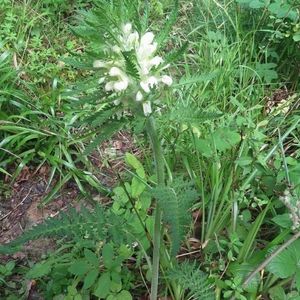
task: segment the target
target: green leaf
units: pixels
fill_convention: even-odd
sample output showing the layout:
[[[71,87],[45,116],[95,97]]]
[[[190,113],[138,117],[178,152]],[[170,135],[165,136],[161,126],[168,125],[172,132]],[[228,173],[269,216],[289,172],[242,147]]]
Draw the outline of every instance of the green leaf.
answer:
[[[209,82],[213,80],[215,78],[220,74],[220,70],[216,70],[210,73],[191,76],[187,76],[183,77],[180,79],[179,83],[171,85],[174,87],[180,87],[184,85],[197,84],[195,83]]]
[[[261,78],[267,83],[271,83],[273,80],[278,78],[278,75],[276,71],[274,70],[273,70],[277,65],[273,63],[266,63],[264,64],[256,63],[256,68],[255,66],[256,71]]]
[[[10,272],[14,269],[15,265],[15,262],[13,261],[8,261],[10,262],[6,263],[5,267],[8,272]]]
[[[86,148],[83,154],[83,155],[87,155],[89,154],[97,147],[103,142],[108,139],[112,137],[113,134],[119,131],[123,127],[125,123],[121,121],[117,120],[119,121],[113,121],[109,122],[101,127],[100,134],[97,135],[93,140]]]
[[[180,58],[186,51],[188,47],[188,42],[186,42],[178,49],[176,49],[172,51],[165,57],[165,62],[163,63],[167,64],[173,62],[174,62]]]
[[[120,300],[131,300],[133,299],[130,293],[131,292],[125,291],[127,290],[123,290],[117,295],[117,299]]]
[[[197,139],[196,141],[196,145],[197,149],[203,156],[208,157],[212,157],[214,152],[209,141],[205,139]]]
[[[84,279],[84,282],[83,289],[89,289],[95,282],[97,278],[99,273],[97,269],[94,269],[89,271]]]
[[[230,128],[219,128],[213,133],[212,137],[214,141],[215,146],[217,150],[222,151],[228,150],[232,148],[236,145],[241,141],[241,137],[239,133],[229,129]]]
[[[26,275],[27,278],[32,279],[40,278],[50,273],[52,266],[50,262],[45,262],[43,263],[38,263],[33,266],[33,267]]]
[[[300,271],[299,266],[296,272],[295,277],[296,287],[299,292],[300,290]],[[298,250],[299,252],[299,249]]]
[[[296,240],[298,241],[293,242],[289,247],[284,250],[278,255],[273,258],[267,267],[268,271],[280,278],[287,278],[299,272],[300,267],[298,264],[300,260],[300,240]]]
[[[250,165],[253,161],[254,160],[250,157],[248,156],[244,156],[239,158],[236,160],[237,165],[242,167],[245,166]]]
[[[115,293],[119,292],[122,288],[122,282],[120,274],[116,272],[111,272],[111,290],[114,294]]]
[[[254,8],[254,9],[261,8],[265,7],[265,5],[264,1],[257,0],[253,0],[249,3],[249,7]]]
[[[134,61],[135,60],[134,55],[130,52],[122,52],[123,56],[125,60],[126,73],[130,75],[136,79],[136,80],[140,80],[140,78],[138,70],[136,65]]]
[[[277,286],[275,287],[270,289],[269,292],[270,298],[273,300],[286,300],[286,295],[283,288],[281,286]]]
[[[91,268],[91,267],[85,259],[81,259],[74,262],[69,268],[69,272],[77,276],[81,276],[88,272]]]
[[[113,264],[114,250],[111,244],[105,244],[102,250],[102,253],[104,265],[107,269],[111,269]]]
[[[133,198],[138,198],[144,191],[146,187],[144,183],[139,180],[139,179],[134,177],[132,180],[131,189],[131,193]]]
[[[299,42],[300,40],[300,32],[297,32],[297,33],[293,35],[293,39],[295,42]]]
[[[278,225],[283,228],[291,228],[293,224],[292,223],[291,219],[288,213],[285,214],[279,215],[278,215],[272,218],[272,221]]]
[[[159,45],[161,46],[166,42],[167,38],[168,37],[169,37],[172,26],[175,24],[177,17],[179,9],[179,2],[178,0],[174,0],[173,2],[174,6],[169,17],[164,24],[166,25],[160,30],[156,40]]]
[[[157,200],[162,210],[163,214],[163,219],[165,223],[169,225],[170,229],[171,242],[172,242],[171,254],[175,255],[180,248],[180,244],[190,223],[190,215],[188,212],[192,204],[197,198],[197,193],[190,183],[187,183],[182,180],[182,178],[177,178],[173,182],[173,187],[157,187],[152,190],[153,195]]]
[[[125,160],[128,165],[135,169],[138,174],[141,178],[145,178],[145,172],[142,164],[141,163],[134,155],[130,153],[126,153],[125,156]]]
[[[89,263],[95,267],[97,267],[99,264],[99,260],[96,254],[90,250],[86,248],[84,250],[84,255],[86,259],[87,259]]]
[[[94,295],[100,298],[106,298],[110,291],[111,281],[110,277],[110,273],[108,272],[106,272],[101,275],[97,283],[95,291],[94,290]]]

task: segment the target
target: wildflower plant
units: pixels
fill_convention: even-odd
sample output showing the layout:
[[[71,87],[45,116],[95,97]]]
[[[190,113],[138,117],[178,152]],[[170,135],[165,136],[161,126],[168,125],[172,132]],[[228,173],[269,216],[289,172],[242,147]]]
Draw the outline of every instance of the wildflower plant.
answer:
[[[157,36],[149,29],[148,22],[149,8],[146,1],[142,6],[141,1],[110,1],[110,5],[105,1],[99,0],[99,9],[83,14],[84,18],[81,25],[73,29],[76,34],[83,38],[88,44],[87,58],[81,55],[79,61],[66,60],[76,67],[80,67],[92,71],[86,81],[77,85],[74,89],[80,92],[83,99],[77,102],[81,105],[93,104],[94,111],[85,121],[95,128],[96,137],[87,148],[87,153],[102,141],[109,138],[131,120],[142,120],[151,143],[156,171],[156,186],[162,189],[165,185],[165,161],[159,138],[156,129],[154,115],[153,103],[160,102],[162,93],[173,84],[173,78],[168,74],[170,63],[186,50],[186,45],[177,50],[173,51],[164,57],[158,54],[159,48],[167,40],[172,26],[176,19],[178,8],[178,1],[174,1],[174,7],[167,21]],[[157,300],[160,256],[162,210],[160,201],[157,201],[155,207],[155,217],[153,235],[152,275],[150,300]],[[113,117],[117,114],[118,118]]]

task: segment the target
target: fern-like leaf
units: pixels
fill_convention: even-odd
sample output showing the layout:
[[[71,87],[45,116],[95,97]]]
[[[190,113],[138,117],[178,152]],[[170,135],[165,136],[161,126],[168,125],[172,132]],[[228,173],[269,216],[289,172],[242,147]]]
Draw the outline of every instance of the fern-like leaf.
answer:
[[[180,247],[181,242],[186,232],[191,220],[191,213],[188,212],[193,202],[197,199],[197,193],[195,189],[188,183],[184,182],[181,178],[174,180],[173,187],[157,187],[153,189],[153,195],[157,200],[160,207],[162,209],[164,222],[169,226],[172,245],[171,250],[171,255],[176,255]]]
[[[173,25],[175,24],[178,15],[179,7],[179,1],[177,0],[175,0],[173,8],[167,22],[166,23],[164,27],[160,32],[157,38],[157,43],[162,46],[166,41],[169,35]]]
[[[98,146],[103,142],[106,140],[110,139],[116,132],[120,131],[126,122],[119,120],[113,120],[110,122],[108,122],[104,125],[102,127],[100,132],[86,148],[83,154],[84,155],[88,155]]]
[[[221,113],[213,112],[205,112],[195,105],[191,104],[187,105],[184,105],[179,103],[176,107],[172,108],[172,110],[168,113],[163,116],[170,121],[170,122],[180,124],[196,124],[203,123],[204,121],[216,119],[222,116],[222,114]]]
[[[186,293],[186,299],[193,300],[214,300],[215,298],[213,289],[213,285],[209,281],[207,275],[198,268],[195,263],[184,262],[173,269],[169,276],[173,280],[177,281],[179,285],[185,289]]]
[[[83,237],[101,240],[105,238],[106,232],[105,228],[106,220],[105,212],[101,206],[97,206],[93,212],[83,207],[81,209],[79,213],[73,208],[64,213],[60,213],[58,217],[54,218],[48,218],[42,223],[35,226],[31,229],[27,231],[21,236],[15,240],[5,245],[0,245],[0,253],[5,254],[13,253],[17,251],[27,242],[32,240],[36,240],[42,237],[67,237],[75,239],[78,238],[82,239]]]

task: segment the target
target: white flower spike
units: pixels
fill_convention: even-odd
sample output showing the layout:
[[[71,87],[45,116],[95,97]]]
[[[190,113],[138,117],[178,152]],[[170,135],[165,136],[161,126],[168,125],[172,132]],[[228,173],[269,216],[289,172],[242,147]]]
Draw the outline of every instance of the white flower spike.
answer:
[[[159,67],[164,61],[161,56],[155,55],[157,48],[157,43],[153,41],[155,37],[152,32],[147,32],[140,36],[138,32],[135,31],[131,23],[126,23],[121,27],[121,31],[118,37],[117,35],[118,43],[115,45],[110,45],[107,50],[112,52],[112,58],[106,62],[101,60],[95,60],[93,64],[93,68],[100,68],[104,69],[104,75],[100,78],[99,83],[103,83],[106,82],[104,88],[106,92],[118,93],[128,91],[133,94],[137,102],[142,102],[144,113],[147,117],[152,111],[150,101],[145,101],[143,93],[149,94],[153,90],[163,84],[168,86],[172,85],[173,81],[171,77],[167,75],[161,75],[162,71],[169,67],[169,65]],[[139,82],[127,72],[126,62],[122,52],[128,52],[129,50],[134,57],[136,62],[135,66],[140,79]],[[117,105],[120,101],[113,101]]]

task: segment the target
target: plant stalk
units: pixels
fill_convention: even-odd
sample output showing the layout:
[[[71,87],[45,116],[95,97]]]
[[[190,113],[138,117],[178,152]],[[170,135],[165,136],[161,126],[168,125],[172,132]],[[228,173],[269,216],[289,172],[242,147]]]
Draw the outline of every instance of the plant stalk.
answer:
[[[252,272],[250,273],[244,281],[243,283],[243,287],[247,287],[247,286],[249,283],[255,276],[258,273],[268,265],[271,261],[273,259],[277,256],[291,244],[299,238],[300,238],[300,231],[295,234],[288,240],[278,248],[268,257]]]
[[[153,244],[153,253],[152,272],[151,291],[150,300],[157,300],[158,288],[159,267],[160,253],[161,231],[161,210],[157,202],[156,204],[155,213],[154,229]],[[156,131],[154,118],[151,115],[146,122],[146,129],[151,142],[153,153],[156,171],[157,179],[157,183],[159,187],[165,185],[165,174],[164,159],[162,150],[160,142]]]

